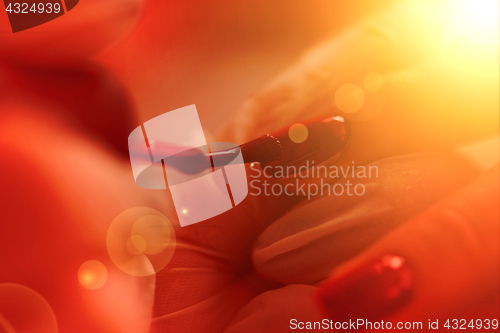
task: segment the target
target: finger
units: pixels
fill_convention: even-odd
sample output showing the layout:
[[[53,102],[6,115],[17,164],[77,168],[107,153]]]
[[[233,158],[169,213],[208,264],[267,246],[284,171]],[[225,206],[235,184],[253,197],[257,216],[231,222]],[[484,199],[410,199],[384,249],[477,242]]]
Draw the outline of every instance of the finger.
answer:
[[[180,332],[193,333],[202,331],[209,333],[221,332],[233,319],[237,312],[242,308],[253,298],[270,288],[263,289],[263,284],[248,276],[243,277],[226,265],[206,256],[207,251],[193,252],[194,246],[185,244],[178,248],[182,253],[172,263],[167,270],[162,271],[158,276],[158,282],[151,331],[156,332]]]
[[[319,296],[328,314],[332,317],[380,319],[387,318],[393,322],[409,320],[427,322],[429,318],[443,318],[463,310],[493,294],[498,294],[499,263],[499,170],[498,165],[467,185],[448,196],[382,239],[362,254],[335,271],[330,281],[322,287]]]
[[[404,221],[422,211],[429,205],[471,179],[477,173],[468,163],[452,155],[444,155],[426,154],[400,156],[378,161],[362,167],[355,172],[366,169],[365,173],[354,173],[348,168],[348,176],[334,185],[323,188],[325,197],[302,205],[292,210],[269,226],[259,237],[255,243],[252,258],[256,271],[267,279],[287,283],[312,283],[325,279],[333,268],[357,254],[390,230]]]
[[[449,37],[447,29],[452,24],[446,4],[431,2],[423,2],[405,1],[394,6],[389,10],[379,13],[336,36],[328,39],[303,55],[296,63],[248,99],[233,121],[227,127],[222,134],[243,141],[304,119],[312,117],[330,104],[328,94],[331,84],[335,87],[348,82],[350,78],[360,74],[358,69],[359,65],[365,66],[369,64],[372,69],[383,75],[409,66],[442,50]]]
[[[110,153],[119,153],[128,160],[128,154],[127,137],[136,125],[133,105],[126,91],[117,79],[100,67],[85,61],[78,61],[66,66],[61,64],[51,66],[45,65],[41,67],[30,64],[21,64],[4,61],[0,61],[0,76],[4,77],[0,85],[0,104],[19,104],[19,102],[39,106],[51,105],[50,112],[73,126],[80,132],[101,141],[103,145],[110,149]]]
[[[127,274],[112,263],[107,252],[106,237],[110,223],[121,212],[136,205],[158,207],[147,191],[138,190],[135,185],[129,167],[110,155],[91,140],[73,132],[66,125],[46,112],[19,105],[4,106],[2,113],[0,147],[4,160],[0,167],[4,179],[2,193],[2,230],[0,236],[2,245],[1,260],[6,268],[0,271],[0,284],[9,283],[29,288],[43,297],[53,312],[60,331],[83,332],[95,331],[104,332],[148,332],[154,293],[155,276],[140,277]],[[24,303],[15,316],[30,319],[30,303]]]
[[[257,197],[249,195],[243,202],[229,211],[211,219],[176,230],[176,251],[168,267],[158,273],[157,278],[152,328],[153,332],[162,332],[166,330],[174,332],[219,332],[230,323],[236,313],[251,299],[261,293],[276,287],[276,283],[271,283],[254,274],[250,256],[253,242],[263,229],[290,207],[296,199],[277,197]]]
[[[13,60],[33,62],[60,62],[66,59],[75,57],[80,58],[92,55],[127,32],[136,21],[140,12],[142,0],[89,0],[81,1],[69,12],[59,17],[54,20],[27,30],[10,34],[11,28],[6,12],[0,12],[0,30],[4,33],[0,33],[0,55]],[[35,59],[32,54],[37,54]]]
[[[381,85],[379,90],[371,91],[364,86],[369,67],[358,66],[353,77],[344,81],[358,88],[364,101],[359,110],[353,113],[337,111],[347,120],[350,130],[350,137],[347,145],[339,159],[336,155],[320,164],[327,166],[335,165],[349,167],[353,161],[361,165],[391,156],[424,150],[431,151],[438,151],[483,137],[493,136],[498,133],[498,71],[490,71],[498,65],[492,47],[486,44],[472,49],[472,45],[464,50],[461,43],[450,45],[442,54],[418,65],[379,76]],[[343,89],[341,85],[333,94],[332,99],[343,107],[347,107],[355,101],[348,92],[336,94]],[[319,179],[310,181],[319,186]],[[336,179],[324,179],[324,182],[331,182]],[[466,57],[467,49],[472,50]],[[467,58],[466,62],[459,57]],[[315,164],[310,160],[309,165]],[[270,122],[271,126],[277,122]]]
[[[353,160],[360,164],[368,163],[386,157],[418,151],[438,151],[482,138],[498,136],[498,111],[499,106],[498,71],[494,70],[498,67],[498,53],[488,44],[477,45],[477,42],[471,41],[464,44],[460,41],[450,45],[438,56],[414,66],[380,76],[383,87],[375,92],[364,90],[364,103],[356,113],[339,113],[349,121],[351,132],[349,145],[342,157],[338,160],[330,159],[323,163],[327,165],[337,164],[347,166]],[[364,87],[365,76],[361,74],[353,82],[359,87]],[[339,96],[335,90],[333,99]],[[351,100],[345,95],[348,105]]]
[[[303,285],[289,285],[282,288],[266,292],[256,297],[245,306],[237,315],[233,321],[224,332],[229,333],[260,332],[287,332],[291,329],[320,329],[327,325],[328,320],[324,321],[320,309],[314,299],[317,288],[315,287]],[[324,326],[313,326],[307,327],[307,322],[314,322],[316,321]]]
[[[422,7],[426,11],[417,20],[404,16],[418,11],[403,11],[387,20],[375,19],[379,33],[373,35],[373,31],[353,30],[312,50],[305,58],[247,102],[235,122],[230,124],[224,133],[242,142],[263,133],[269,133],[282,126],[287,126],[319,114],[340,114],[348,120],[351,130],[350,142],[341,159],[332,159],[324,162],[325,165],[349,165],[353,159],[360,165],[390,156],[423,150],[436,150],[498,133],[495,125],[498,121],[498,51],[492,45],[465,38],[458,38],[451,44],[446,42],[446,28],[456,29],[453,22],[443,23],[443,19],[449,17],[448,8]],[[424,17],[432,22],[425,25],[426,33],[403,29],[406,35],[397,34],[400,30],[390,24],[407,20],[409,25],[421,30]],[[381,85],[376,90],[368,89],[365,81],[368,75],[375,73]],[[434,15],[442,21],[438,24],[433,24]]]
[[[495,70],[497,66],[498,52],[486,44],[476,45],[473,41],[464,44],[460,41],[449,46],[438,56],[414,66],[380,76],[382,88],[374,93],[364,89],[364,105],[356,112],[352,114],[340,113],[350,122],[352,134],[351,150],[353,155],[363,156],[363,151],[377,151],[378,157],[407,151],[422,150],[434,150],[448,148],[458,144],[497,134],[499,129],[492,124],[498,121],[498,75]],[[359,76],[354,83],[361,87],[365,85],[363,76]],[[382,102],[387,104],[381,109]],[[368,156],[369,160],[375,156]]]

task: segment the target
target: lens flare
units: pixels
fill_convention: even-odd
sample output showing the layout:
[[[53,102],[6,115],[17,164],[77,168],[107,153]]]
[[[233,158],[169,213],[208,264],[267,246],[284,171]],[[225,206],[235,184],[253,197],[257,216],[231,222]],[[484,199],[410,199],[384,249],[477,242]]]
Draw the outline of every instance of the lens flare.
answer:
[[[107,280],[108,275],[106,267],[100,261],[94,260],[90,260],[83,263],[80,267],[78,271],[78,278],[81,285],[86,288],[91,290],[95,290],[100,288],[104,285]]]
[[[449,0],[451,14],[459,29],[471,38],[484,42],[495,43],[499,42],[499,0]]]
[[[364,100],[364,94],[361,88],[355,84],[348,83],[342,85],[335,91],[334,100],[336,107],[341,111],[345,113],[353,113],[359,110],[363,106]]]
[[[58,333],[58,328],[57,321],[54,313],[48,302],[38,293],[32,289],[22,285],[16,284],[6,283],[0,285],[0,332],[14,333],[27,333],[31,332],[48,333]]]
[[[308,130],[306,126],[300,123],[297,123],[292,125],[289,129],[288,134],[291,141],[297,143],[301,143],[307,140],[308,134]]]
[[[147,242],[142,236],[138,235],[132,235],[127,241],[126,246],[128,250],[131,254],[136,255],[144,253],[147,247]]]
[[[163,269],[170,261],[174,253],[176,241],[174,229],[171,224],[165,216],[154,209],[145,207],[136,207],[127,210],[118,215],[111,224],[108,230],[106,241],[107,250],[110,257],[113,262],[119,269],[128,274],[135,276],[150,276]]]

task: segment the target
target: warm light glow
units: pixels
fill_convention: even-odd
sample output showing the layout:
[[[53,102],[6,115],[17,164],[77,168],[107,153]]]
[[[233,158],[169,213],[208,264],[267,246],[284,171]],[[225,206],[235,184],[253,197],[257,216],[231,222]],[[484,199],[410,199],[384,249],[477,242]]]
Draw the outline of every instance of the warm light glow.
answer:
[[[185,209],[182,210],[183,214],[187,214],[187,210]]]
[[[34,290],[23,285],[8,283],[2,283],[0,286],[0,332],[13,333],[31,332],[42,333],[58,333],[58,328],[57,320],[49,303],[38,293]]]
[[[127,242],[126,246],[128,251],[132,254],[136,255],[144,253],[147,247],[147,241],[140,235],[132,235],[127,241]]]
[[[383,86],[384,82],[384,79],[382,75],[377,72],[371,72],[367,74],[366,75],[363,82],[366,89],[373,92],[380,90]]]
[[[396,269],[402,266],[404,262],[404,260],[402,257],[396,256],[384,256],[382,259],[383,265],[387,267],[392,267],[390,268]]]
[[[498,43],[499,39],[499,0],[449,0],[451,13],[458,27],[466,34],[474,39],[486,42],[494,42]]]
[[[107,270],[105,266],[100,261],[94,260],[90,260],[83,263],[80,267],[78,273],[78,278],[81,285],[86,288],[93,290],[101,288],[105,283],[107,279]]]
[[[152,255],[161,253],[169,244],[172,238],[171,229],[166,220],[159,216],[151,215],[146,215],[146,216],[139,218],[132,227],[130,240],[131,239],[135,248],[141,253]]]
[[[348,83],[341,86],[336,90],[334,97],[334,101],[337,108],[341,111],[345,113],[353,113],[359,110],[362,106],[364,102],[364,93],[360,87],[352,83]]]
[[[251,167],[255,166],[254,165],[254,163],[251,163]]]
[[[288,132],[290,140],[296,143],[300,143],[305,142],[308,136],[308,130],[306,126],[300,123],[295,123],[297,124],[294,124],[290,127]]]
[[[174,230],[171,224],[165,216],[159,212],[151,208],[143,207],[135,207],[127,210],[118,215],[113,221],[109,227],[106,239],[106,245],[110,258],[117,267],[128,274],[135,276],[149,276],[154,274],[164,268],[170,261],[175,250],[176,243]]]

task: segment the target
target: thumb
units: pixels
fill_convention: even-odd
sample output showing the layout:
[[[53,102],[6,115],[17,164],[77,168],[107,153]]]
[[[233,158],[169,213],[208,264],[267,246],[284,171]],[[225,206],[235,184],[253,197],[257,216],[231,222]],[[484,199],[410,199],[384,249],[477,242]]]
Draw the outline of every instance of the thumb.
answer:
[[[426,326],[428,318],[444,318],[459,311],[466,312],[469,306],[499,292],[499,170],[498,165],[491,170],[463,188],[442,200],[400,228],[389,234],[359,257],[340,267],[318,292],[318,299],[329,316],[339,321],[363,319],[370,320],[389,319],[393,322],[407,320],[421,320]]]

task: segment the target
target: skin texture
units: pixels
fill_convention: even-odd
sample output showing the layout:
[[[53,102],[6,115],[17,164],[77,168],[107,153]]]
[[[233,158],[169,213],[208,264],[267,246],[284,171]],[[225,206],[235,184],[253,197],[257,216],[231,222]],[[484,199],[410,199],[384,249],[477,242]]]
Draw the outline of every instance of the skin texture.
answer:
[[[343,165],[372,163],[385,170],[384,175],[368,186],[368,197],[358,200],[347,198],[323,198],[311,203],[302,203],[271,224],[255,241],[252,255],[253,267],[259,276],[289,285],[261,293],[239,312],[226,330],[230,332],[288,331],[288,321],[300,312],[311,321],[325,317],[319,308],[299,312],[315,293],[308,284],[315,284],[329,276],[329,272],[350,258],[370,253],[372,246],[377,246],[377,239],[397,225],[402,225],[434,202],[472,180],[478,174],[468,163],[440,152],[456,144],[498,133],[498,98],[497,52],[494,47],[451,35],[443,27],[441,18],[446,17],[442,3],[429,2],[419,5],[415,2],[408,2],[363,22],[313,48],[296,63],[251,97],[220,136],[223,141],[242,142],[298,121],[322,114],[340,111],[330,103],[330,92],[346,82],[362,83],[364,72],[343,69],[353,62],[371,62],[363,70],[381,72],[390,98],[374,118],[369,111],[380,106],[376,104],[355,116],[344,115],[351,121],[352,140],[342,159],[336,163]],[[182,310],[161,306],[168,301],[162,287],[157,289],[157,310],[153,325],[159,331],[168,327],[182,331],[183,321],[200,322],[218,331],[222,325],[221,312],[228,322],[236,305],[227,298],[209,298],[225,290],[223,282],[194,293],[203,298],[204,302],[192,302]],[[235,240],[240,240],[235,225],[226,225],[215,235],[201,226],[193,226],[192,230],[203,229],[203,235],[186,236],[193,242],[230,256],[229,262],[234,266],[233,247]],[[446,250],[463,261],[472,262],[482,253],[489,269],[497,269],[498,238],[492,236],[490,246],[472,254],[456,251],[451,239]],[[497,296],[483,302],[481,292],[469,299],[462,299],[449,308],[465,316],[478,306],[486,316],[498,310]],[[430,233],[435,240],[454,236],[453,216],[441,225],[440,217],[423,218],[421,238]],[[404,238],[393,236],[395,251],[403,248],[410,258],[419,257],[418,236],[408,248]],[[483,208],[490,216],[485,228],[495,236],[498,221],[494,196]],[[180,279],[159,273],[159,281],[166,281],[168,291],[184,287]],[[492,170],[490,183],[465,188],[460,194],[483,185],[497,197],[498,187]],[[474,232],[466,229],[461,232],[471,235],[457,241],[467,247],[477,242]],[[442,264],[422,255],[431,264],[417,268],[432,276],[432,269]],[[414,154],[379,160],[384,157],[434,149],[436,156]],[[449,314],[447,300],[443,298],[435,315]],[[402,310],[398,319],[412,320],[414,312]],[[204,273],[194,270],[186,276],[199,280]],[[443,284],[424,280],[430,289],[442,288]],[[234,220],[244,231],[247,215]],[[252,224],[267,220],[257,209],[251,211],[259,217]],[[424,293],[419,297],[429,302],[435,301],[432,294]],[[435,247],[430,243],[428,252],[444,250],[444,246]],[[481,275],[484,282],[490,285],[494,278]],[[310,227],[324,227],[324,232],[311,232]],[[423,317],[434,317],[432,311],[422,310]],[[474,295],[477,289],[470,286],[465,294]],[[444,200],[450,203],[459,198],[459,194]],[[498,288],[489,287],[488,291],[498,296]],[[442,265],[450,269],[449,275],[464,273]],[[434,211],[445,210],[445,205],[438,204]],[[246,233],[244,244],[254,235]],[[305,234],[320,234],[317,240]],[[420,36],[423,28],[426,38],[410,38]],[[461,293],[451,285],[449,292]],[[473,90],[470,81],[479,83]],[[495,249],[495,253],[489,254],[486,249]],[[230,236],[222,239],[227,229]],[[426,16],[425,24],[419,20]],[[240,262],[248,262],[243,256]],[[199,260],[195,267],[203,265]],[[444,236],[448,229],[451,235]]]
[[[498,173],[497,168],[475,180],[479,172],[463,160],[444,151],[455,144],[498,133],[498,49],[460,38],[449,41],[448,31],[436,30],[444,9],[430,1],[420,7],[410,2],[385,10],[312,48],[298,61],[250,98],[218,138],[239,143],[303,119],[337,112],[331,102],[331,93],[344,82],[361,82],[364,73],[349,70],[355,68],[381,72],[389,98],[386,104],[366,104],[379,112],[374,118],[362,112],[350,119],[352,123],[352,140],[339,165],[377,164],[381,173],[378,178],[364,180],[368,193],[362,198],[324,196],[310,202],[301,197],[248,197],[243,203],[221,216],[176,231],[177,247],[171,263],[154,277],[133,277],[122,272],[111,263],[105,247],[106,230],[116,216],[130,207],[145,206],[159,210],[175,223],[176,217],[167,192],[141,190],[134,183],[129,164],[119,143],[134,124],[135,110],[131,101],[113,109],[114,101],[124,101],[129,94],[106,70],[89,65],[86,58],[110,45],[133,25],[142,3],[136,1],[84,1],[69,14],[14,39],[6,34],[0,36],[0,53],[4,67],[12,70],[1,100],[0,150],[5,160],[0,166],[2,175],[7,175],[1,195],[3,221],[0,260],[8,269],[0,272],[0,284],[17,283],[36,290],[52,307],[60,332],[147,332],[151,324],[151,332],[288,332],[290,318],[306,321],[321,320],[325,315],[315,296],[323,280],[332,282],[364,263],[386,254],[402,255],[414,264],[418,281],[417,296],[406,308],[400,309],[390,320],[412,320],[452,316],[486,317],[498,310]],[[74,68],[74,77],[49,82],[56,89],[79,82],[88,89],[75,94],[88,102],[89,115],[70,102],[51,97],[36,87],[63,67],[62,73]],[[79,284],[77,276],[79,265],[88,260],[100,260],[108,269],[108,282],[99,290],[86,290]],[[35,60],[49,72],[38,81],[25,63]],[[111,135],[101,113],[122,114]],[[423,30],[433,32],[427,39],[413,38]],[[54,29],[55,33],[35,38],[44,29]],[[372,64],[367,67],[348,64],[368,61]]]
[[[325,203],[329,209],[320,206],[327,200],[339,202],[339,198],[327,197],[292,210],[276,221],[269,220],[268,210],[262,210],[265,203],[269,204],[274,197],[251,197],[222,218],[216,218],[178,231],[178,239],[189,244],[177,248],[174,259],[165,270],[158,273],[153,330],[160,332],[168,328],[174,331],[195,331],[201,327],[212,332],[221,331],[230,321],[228,332],[249,332],[266,327],[266,331],[287,331],[289,319],[296,318],[297,313],[314,298],[314,288],[310,285],[327,278],[331,269],[362,250],[395,225],[403,223],[407,217],[414,215],[441,196],[471,179],[477,173],[465,163],[453,158],[414,155],[397,158],[379,163],[387,172],[376,181],[381,184],[401,179],[388,193],[374,183],[373,195],[363,200],[345,199],[345,204],[332,211],[332,203]],[[339,226],[323,233],[320,238],[301,248],[293,242],[308,239],[300,233],[312,224],[334,223],[342,219]],[[299,317],[311,320],[322,317],[320,307],[316,305],[316,310],[310,309]],[[266,252],[269,242],[277,252],[284,252],[286,248],[299,248],[274,258]],[[401,178],[401,169],[414,171],[418,176],[418,185],[413,183],[413,177]],[[399,192],[409,196],[411,201],[399,201],[392,196]],[[441,183],[439,191],[429,197],[427,190],[437,190],[428,184]],[[431,159],[442,167],[437,170],[429,170],[427,164]],[[284,234],[291,234],[294,239],[279,243],[275,239],[283,239]],[[389,208],[377,211],[370,207],[372,200],[376,200],[376,207]],[[274,200],[275,214],[281,206]],[[258,204],[247,211],[249,204],[254,201]],[[246,302],[250,302],[237,315],[236,313]],[[446,167],[452,164],[454,169],[451,173]],[[252,250],[253,265],[248,259]],[[192,280],[205,282],[192,285]],[[269,280],[281,283],[270,283]]]
[[[222,133],[238,142],[242,142],[284,126],[320,115],[340,114],[350,120],[352,138],[349,151],[344,158],[345,164],[354,159],[361,164],[386,157],[413,151],[435,150],[497,133],[498,107],[498,82],[497,65],[498,51],[494,45],[481,43],[457,35],[445,2],[421,2],[405,1],[365,20],[326,40],[305,53],[297,62],[248,99],[235,118]],[[355,83],[362,87],[365,74],[372,71],[378,72],[383,78],[383,89],[369,99],[369,92],[365,91],[365,105],[354,114],[343,113],[333,101],[336,89],[346,83]]]
[[[498,311],[498,262],[499,258],[498,229],[498,166],[474,181],[448,196],[407,222],[404,226],[388,234],[364,253],[336,269],[328,282],[332,283],[364,264],[390,253],[396,253],[409,261],[417,278],[415,296],[409,304],[388,318],[382,318],[393,323],[409,321],[421,321],[426,325],[428,318],[439,319],[442,323],[449,318],[462,318],[467,320],[480,318],[496,318]],[[250,332],[260,329],[264,332],[284,331],[289,319],[296,318],[300,321],[319,321],[325,317],[321,310],[313,306],[298,313],[294,311],[315,295],[314,287],[293,285],[266,293],[255,299],[242,311],[227,332]],[[269,312],[260,310],[253,305],[259,302],[276,305]],[[296,309],[278,301],[294,298]],[[365,307],[369,312],[369,305],[359,304]],[[471,283],[477,287],[471,288]]]

